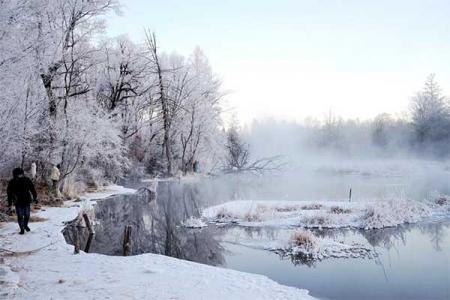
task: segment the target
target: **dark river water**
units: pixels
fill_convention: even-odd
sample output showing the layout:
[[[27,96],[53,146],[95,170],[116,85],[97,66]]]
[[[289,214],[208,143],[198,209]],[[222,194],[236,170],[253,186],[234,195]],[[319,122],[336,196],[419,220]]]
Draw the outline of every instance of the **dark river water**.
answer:
[[[200,229],[188,229],[181,226],[182,222],[191,216],[200,217],[202,208],[236,199],[281,199],[285,200],[344,199],[348,196],[347,188],[352,187],[355,191],[355,202],[360,197],[374,198],[388,195],[405,194],[404,187],[418,198],[426,196],[428,192],[422,189],[425,184],[413,184],[418,179],[394,180],[383,177],[372,179],[360,174],[346,174],[355,177],[351,179],[333,176],[326,184],[327,188],[312,187],[303,180],[280,180],[277,184],[267,179],[252,180],[229,178],[225,182],[216,180],[158,182],[156,194],[124,195],[114,196],[106,200],[99,200],[95,206],[95,234],[89,251],[111,255],[122,255],[124,228],[127,224],[132,226],[132,254],[157,253],[196,262],[264,275],[282,284],[308,289],[312,295],[321,299],[450,299],[450,220],[432,221],[377,230],[364,231],[347,229],[321,231],[314,234],[336,238],[360,240],[369,244],[379,257],[371,259],[349,258],[332,258],[314,262],[297,261],[263,249],[261,241],[271,242],[289,234],[294,228],[265,228],[253,229],[234,226],[219,226],[213,225]],[[80,236],[82,246],[87,243],[87,229],[72,223],[63,231],[67,242],[72,244],[75,231]],[[447,181],[441,180],[436,187],[445,192],[449,189]],[[130,187],[148,186],[148,183],[128,183]]]

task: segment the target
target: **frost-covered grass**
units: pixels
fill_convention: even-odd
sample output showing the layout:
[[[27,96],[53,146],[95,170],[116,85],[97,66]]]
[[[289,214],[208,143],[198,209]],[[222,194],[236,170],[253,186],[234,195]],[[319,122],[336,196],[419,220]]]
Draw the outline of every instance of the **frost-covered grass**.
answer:
[[[22,236],[17,234],[17,224],[7,222],[0,230],[0,247],[21,255],[4,255],[0,252],[0,298],[15,299],[314,299],[304,290],[280,285],[264,276],[250,274],[194,263],[160,255],[148,254],[126,257],[108,256],[97,254],[86,254],[82,252],[78,255],[73,255],[73,246],[67,244],[61,232],[64,227],[64,223],[75,218],[82,208],[74,202],[66,202],[64,207],[46,208],[35,215],[48,221],[30,224],[31,232]],[[129,193],[134,191],[114,186],[100,192],[87,195],[86,200],[104,198],[114,194]]]
[[[316,240],[310,231],[298,230],[291,236],[290,243],[292,247],[298,247],[308,251],[314,250],[317,246],[317,244]]]
[[[187,219],[182,223],[183,228],[184,227],[189,228],[201,228],[209,226],[202,220],[198,218],[191,217]]]
[[[202,218],[210,222],[225,223],[236,223],[242,226],[280,226],[314,228],[337,228],[350,227],[366,229],[372,229],[390,227],[406,223],[414,223],[436,215],[448,212],[449,203],[443,200],[438,201],[441,205],[428,202],[421,202],[399,198],[399,199],[359,202],[333,201],[234,201],[208,208],[203,211]]]
[[[317,238],[312,232],[305,230],[296,230],[292,235],[287,246],[271,249],[272,250],[284,256],[289,256],[294,261],[305,263],[322,260],[328,258],[373,258],[378,255],[371,249],[369,245],[365,245],[361,243],[353,242],[347,243],[334,241],[328,238]]]

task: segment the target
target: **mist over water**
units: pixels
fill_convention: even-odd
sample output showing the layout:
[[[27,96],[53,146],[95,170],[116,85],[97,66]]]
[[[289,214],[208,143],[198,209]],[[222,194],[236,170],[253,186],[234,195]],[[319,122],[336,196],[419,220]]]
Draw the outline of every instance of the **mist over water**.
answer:
[[[406,119],[396,119],[384,115],[377,119],[364,121],[354,120],[343,120],[331,115],[321,122],[316,120],[301,123],[271,120],[256,121],[242,130],[243,138],[247,143],[252,161],[262,158],[276,158],[281,167],[275,171],[261,173],[254,176],[242,174],[232,178],[220,178],[215,180],[223,181],[225,188],[233,190],[231,199],[310,200],[345,200],[349,198],[349,192],[352,188],[352,201],[358,201],[400,197],[415,200],[421,200],[437,194],[450,194],[450,162],[446,149],[448,143],[431,142],[418,146],[412,124]]]
[[[415,200],[421,200],[441,194],[450,194],[450,173],[447,162],[413,159],[408,160],[364,160],[324,162],[313,163],[307,160],[305,164],[298,166],[293,166],[279,172],[257,176],[248,174],[224,176],[206,180],[210,186],[204,189],[211,189],[210,193],[215,193],[218,203],[229,200],[289,200],[293,201],[306,200],[310,201],[319,200],[323,201],[332,200],[349,200],[349,192],[352,188],[352,201],[378,200],[401,198]]]

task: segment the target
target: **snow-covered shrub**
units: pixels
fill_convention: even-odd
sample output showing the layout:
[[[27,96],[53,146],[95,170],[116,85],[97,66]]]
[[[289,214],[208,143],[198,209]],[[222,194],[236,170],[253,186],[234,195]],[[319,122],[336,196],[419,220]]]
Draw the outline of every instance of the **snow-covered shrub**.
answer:
[[[262,205],[260,204],[256,206],[256,211],[259,213],[265,213],[271,210],[270,209],[270,208],[265,205]]]
[[[435,203],[438,205],[443,206],[447,204],[448,202],[449,204],[449,200],[445,197],[439,197],[439,198],[435,200]]]
[[[396,199],[398,200],[382,201],[375,204],[377,205],[372,205],[367,208],[365,213],[362,218],[361,222],[362,228],[368,229],[390,227],[405,223],[412,223],[420,221],[423,218],[431,215],[430,208],[424,204],[416,201],[410,201],[402,199]]]
[[[296,230],[298,231],[294,232],[290,239],[290,246],[293,247],[297,247],[308,252],[310,252],[317,248],[317,243],[316,239],[313,234],[309,231],[301,230]]]
[[[221,221],[228,221],[236,219],[236,216],[235,216],[227,210],[225,208],[221,208],[216,214],[215,219],[220,222]]]
[[[247,212],[244,217],[244,221],[245,220],[249,222],[260,222],[262,221],[261,217],[258,213],[254,212]]]
[[[320,214],[316,214],[318,215],[309,216],[302,218],[301,223],[306,225],[309,227],[327,227],[331,222],[328,216]]]
[[[333,214],[348,214],[352,212],[351,209],[345,209],[338,206],[333,206],[330,208],[330,212]]]
[[[279,206],[281,207],[277,207],[274,209],[278,212],[290,212],[298,210],[298,207],[294,206]]]
[[[322,208],[322,205],[320,204],[307,204],[309,205],[305,205],[301,207],[301,209],[306,210],[318,210]]]

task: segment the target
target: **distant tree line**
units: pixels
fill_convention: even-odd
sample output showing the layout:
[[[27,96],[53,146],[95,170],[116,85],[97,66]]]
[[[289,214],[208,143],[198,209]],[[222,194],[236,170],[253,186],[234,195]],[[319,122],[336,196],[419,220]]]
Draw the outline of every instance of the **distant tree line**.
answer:
[[[399,116],[394,116],[388,113],[383,113],[370,120],[346,120],[335,115],[331,112],[322,120],[309,119],[302,123],[295,123],[269,120],[263,121],[255,121],[247,131],[248,138],[253,147],[253,152],[258,152],[258,148],[270,148],[271,144],[284,146],[278,148],[280,153],[287,153],[291,154],[307,152],[312,152],[320,155],[321,151],[341,155],[377,156],[382,157],[394,155],[416,155],[424,157],[431,157],[444,158],[450,156],[450,99],[443,93],[436,80],[435,75],[431,74],[426,80],[423,88],[412,97],[408,111]],[[276,153],[275,148],[265,154]],[[276,141],[269,142],[272,139]]]

